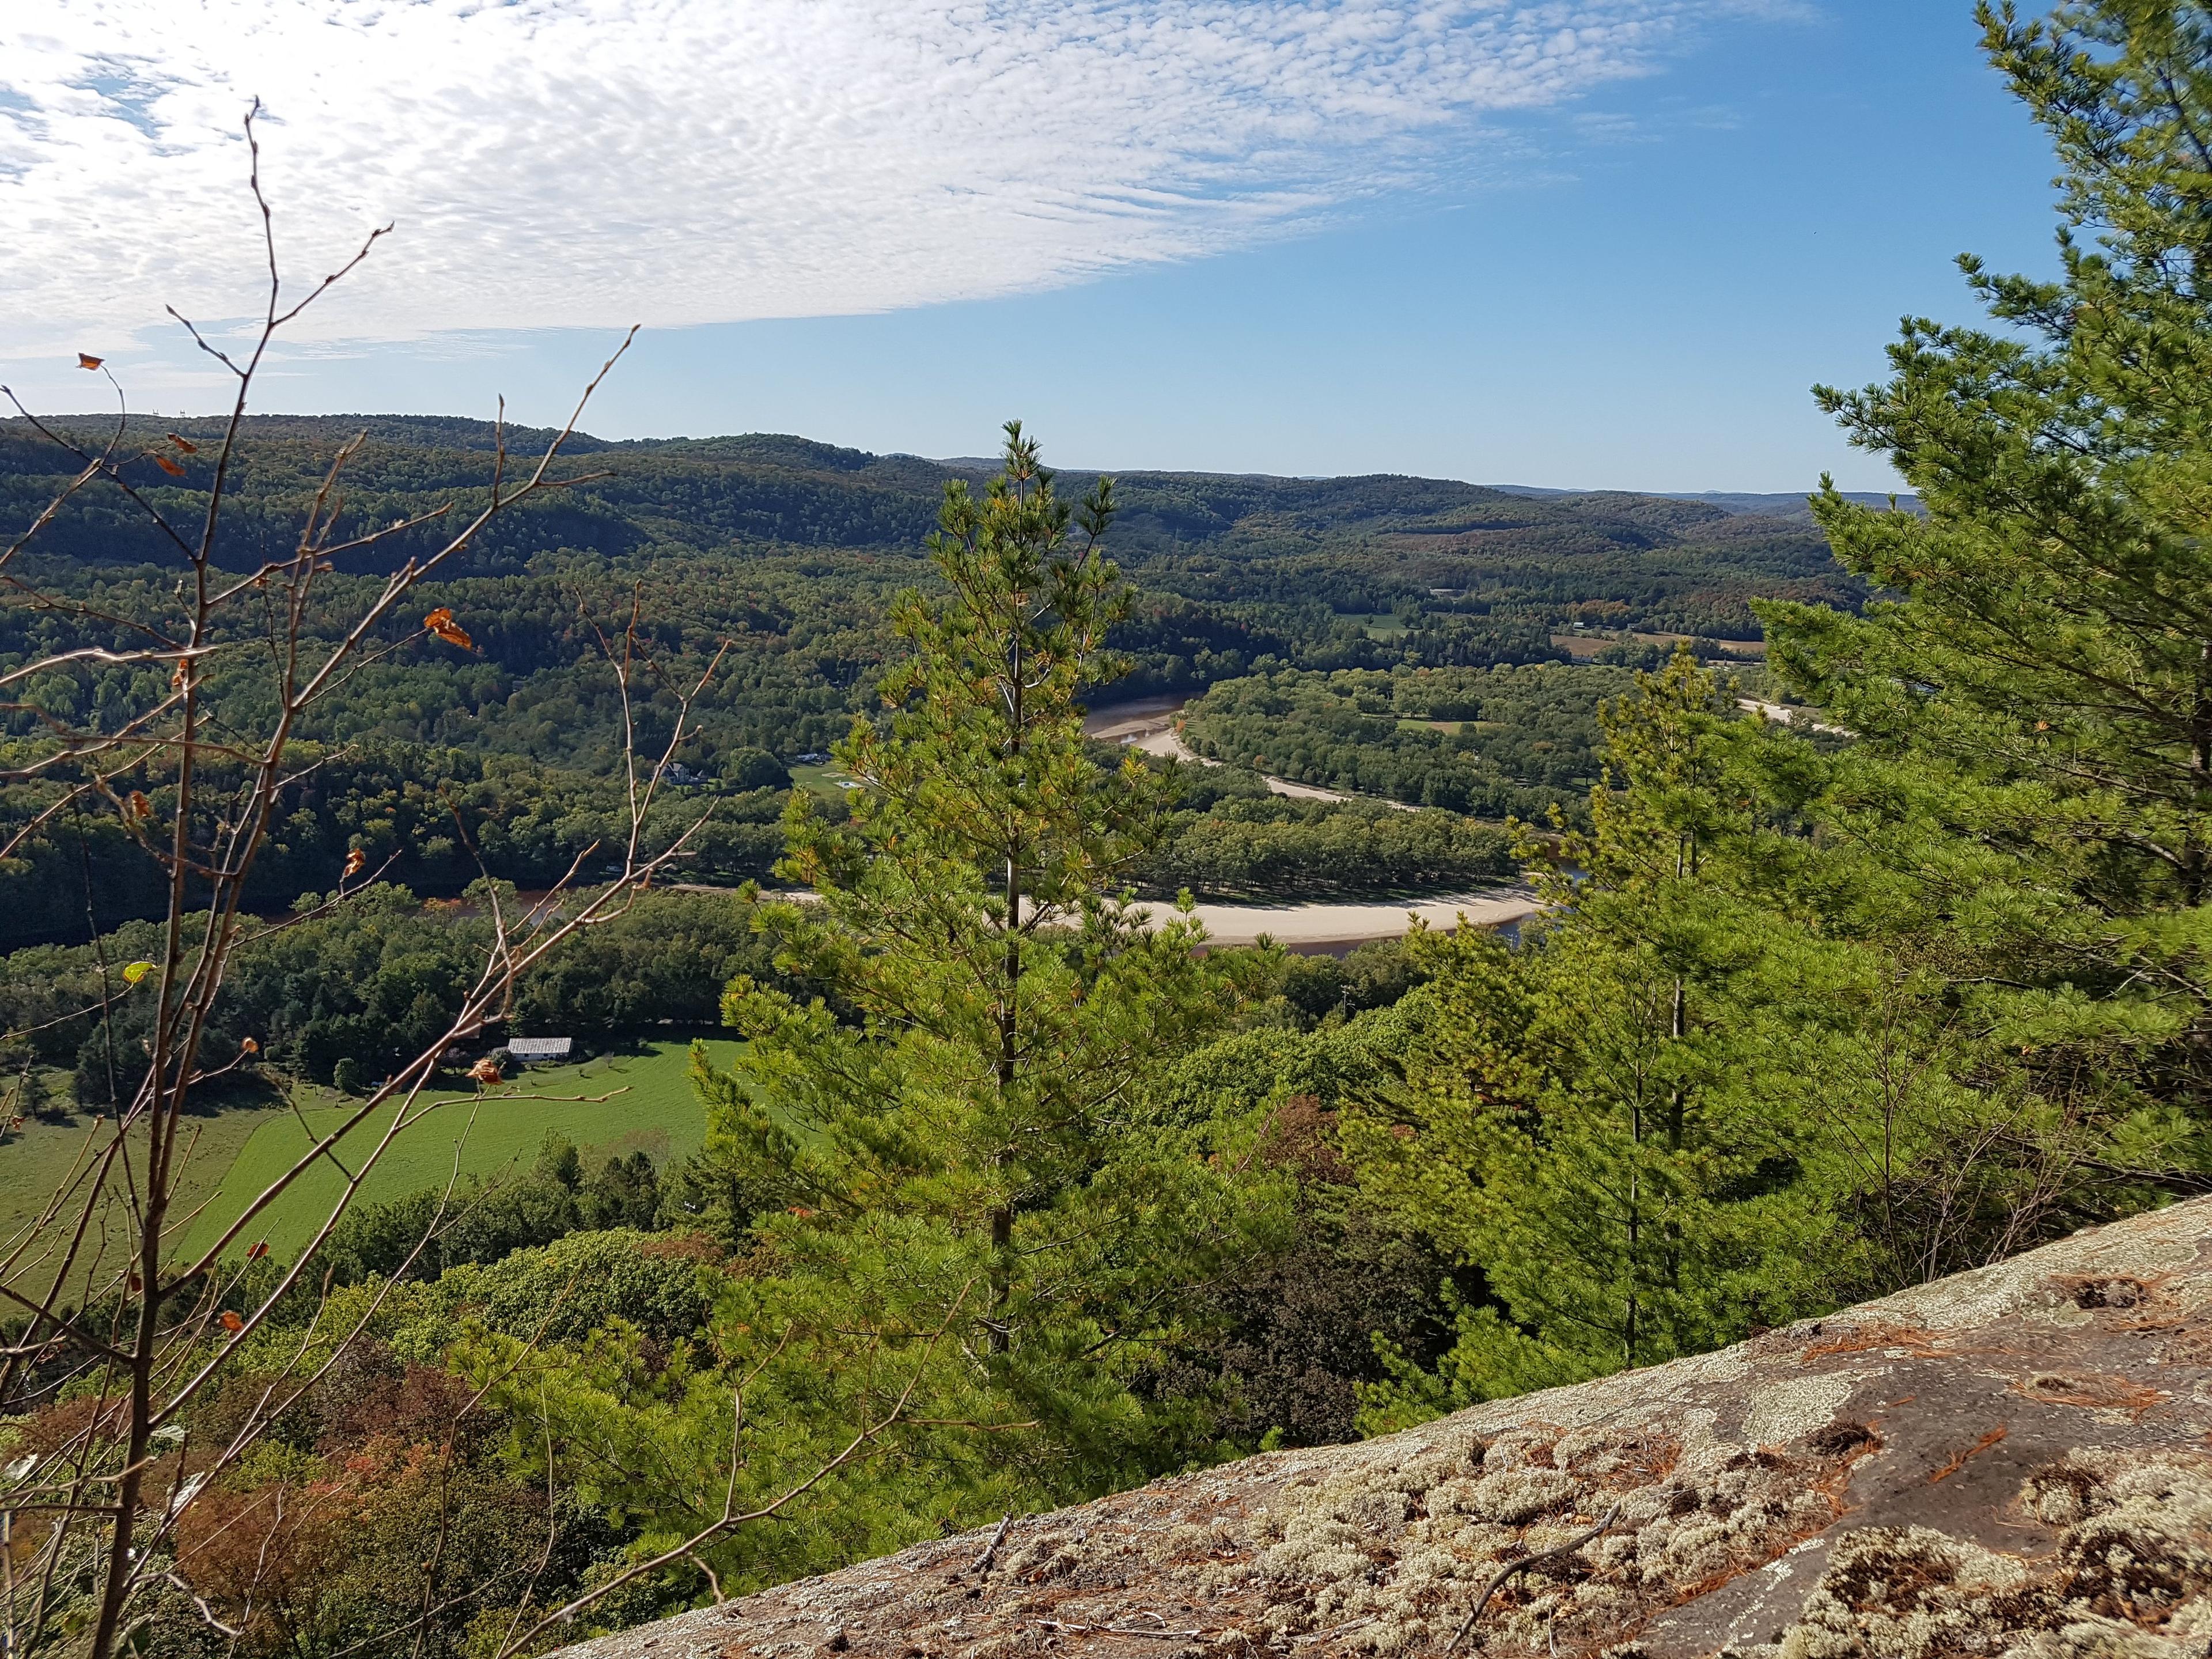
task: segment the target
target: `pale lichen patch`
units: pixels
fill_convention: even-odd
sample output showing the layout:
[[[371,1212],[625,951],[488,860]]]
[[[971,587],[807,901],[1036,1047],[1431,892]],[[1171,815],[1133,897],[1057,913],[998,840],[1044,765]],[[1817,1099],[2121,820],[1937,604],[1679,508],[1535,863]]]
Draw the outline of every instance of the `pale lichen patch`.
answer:
[[[1742,1431],[1744,1439],[1756,1445],[1780,1445],[1802,1437],[1832,1419],[1857,1385],[1858,1378],[1849,1373],[1815,1373],[1788,1378],[1753,1391]]]

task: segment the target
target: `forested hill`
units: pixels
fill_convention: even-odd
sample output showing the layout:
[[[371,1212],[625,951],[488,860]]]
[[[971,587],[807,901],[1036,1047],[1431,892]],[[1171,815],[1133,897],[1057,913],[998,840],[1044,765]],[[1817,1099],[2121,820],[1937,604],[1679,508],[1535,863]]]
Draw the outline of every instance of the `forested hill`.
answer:
[[[1146,589],[1202,602],[1322,603],[1340,612],[1382,612],[1410,605],[1562,621],[1574,606],[1595,605],[1587,618],[1741,639],[1756,635],[1747,602],[1755,592],[1846,602],[1856,596],[1810,524],[1693,501],[1616,493],[1543,499],[1448,480],[1382,476],[1316,479],[1143,471],[1117,477],[1123,508],[1115,541],[1121,560]],[[980,465],[881,455],[775,434],[612,442],[580,434],[568,442],[569,471],[598,475],[566,495],[496,522],[455,574],[540,574],[557,565],[650,562],[670,556],[790,554],[805,549],[918,556],[947,476],[983,477]],[[368,441],[347,473],[344,520],[357,530],[410,516],[450,499],[462,507],[482,498],[495,437],[490,423],[442,416],[270,416],[252,419],[222,559],[243,565],[288,545],[338,445],[359,433]],[[162,564],[168,556],[156,532],[112,491],[85,501],[40,538],[42,552],[105,565]],[[21,530],[74,470],[67,455],[16,419],[0,422],[0,535]],[[189,520],[210,474],[216,421],[136,422],[125,451],[161,443],[173,430],[201,446],[189,456],[164,443],[181,477],[143,458],[125,471],[148,497]],[[433,529],[392,537],[353,568],[382,568],[434,546]],[[82,416],[55,423],[89,441],[112,423]],[[550,434],[510,428],[510,449],[527,456]]]
[[[948,477],[986,477],[982,465],[871,454],[789,436],[615,443],[579,435],[555,470],[576,487],[503,514],[377,629],[377,651],[298,732],[324,756],[257,866],[253,901],[281,908],[358,852],[418,894],[456,894],[485,866],[526,886],[550,883],[620,820],[626,734],[657,755],[674,719],[673,688],[707,679],[676,760],[723,800],[689,868],[716,880],[768,872],[787,770],[847,732],[896,647],[886,619],[892,594],[938,583],[925,549]],[[1656,649],[1628,638],[1544,686],[1571,703],[1561,731],[1497,732],[1528,702],[1519,680],[1461,684],[1463,676],[1565,659],[1561,627],[1755,639],[1754,597],[1795,597],[1849,605],[1857,594],[1809,526],[1642,495],[1536,501],[1455,482],[1384,476],[1323,480],[1151,472],[1122,477],[1109,548],[1134,582],[1133,610],[1112,641],[1131,666],[1103,696],[1195,695],[1254,676],[1304,713],[1261,745],[1233,721],[1215,735],[1304,780],[1463,811],[1533,813],[1580,800],[1594,779],[1595,708]],[[333,641],[404,557],[428,556],[487,494],[495,434],[489,424],[436,416],[254,419],[234,469],[217,562],[235,570],[290,552],[340,446],[364,434],[337,490],[342,537],[454,506],[446,519],[337,559],[299,621],[311,644]],[[131,659],[149,629],[174,629],[180,555],[121,489],[104,481],[77,493],[10,567],[62,601],[0,600],[0,672],[44,659],[66,663],[35,685],[40,707],[119,731],[167,695],[167,675]],[[0,864],[0,945],[82,938],[88,904],[104,926],[159,913],[164,893],[115,820],[49,822]],[[1260,791],[1169,860],[1163,880],[1285,892],[1287,843],[1370,850],[1327,860],[1326,883],[1398,871],[1365,823],[1284,826]],[[141,424],[120,447],[130,486],[179,526],[202,520],[219,429],[211,420]],[[68,453],[19,420],[0,423],[0,546],[19,536],[78,469]],[[249,728],[276,695],[258,612],[222,623],[199,672],[228,721]],[[1393,672],[1451,671],[1460,702],[1408,702],[1413,732],[1287,677],[1358,672],[1339,691],[1393,703]],[[1438,830],[1415,860],[1437,880],[1495,860]],[[56,798],[41,782],[0,786],[0,821],[33,822]],[[650,660],[650,691],[625,709],[608,653],[631,649]],[[0,754],[33,757],[44,739],[35,716],[0,711]],[[526,467],[551,434],[510,431],[510,467]],[[465,645],[422,627],[434,607],[452,612]],[[62,424],[102,443],[108,429],[87,416]]]
[[[1705,492],[1662,492],[1660,498],[1717,507],[1729,513],[1790,520],[1809,525],[1813,520],[1810,495],[1803,493]],[[1592,504],[1622,497],[1622,492],[1583,491],[1529,486],[1496,485],[1504,493],[1535,499]],[[1878,510],[1893,504],[1917,515],[1924,511],[1917,497],[1907,491],[1887,495],[1873,492],[1844,491],[1844,499]]]

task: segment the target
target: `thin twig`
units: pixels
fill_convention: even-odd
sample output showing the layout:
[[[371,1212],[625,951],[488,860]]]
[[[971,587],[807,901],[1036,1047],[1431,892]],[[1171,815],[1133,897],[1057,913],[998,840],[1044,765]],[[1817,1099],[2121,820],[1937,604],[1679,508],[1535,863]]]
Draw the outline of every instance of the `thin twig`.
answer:
[[[984,1550],[972,1566],[971,1571],[982,1577],[987,1577],[994,1565],[997,1554],[1007,1534],[1014,1517],[1010,1510],[1003,1515],[1001,1521]]]
[[[1594,1527],[1561,1545],[1522,1558],[1504,1567],[1491,1579],[1467,1617],[1443,1650],[1446,1656],[1452,1654],[1472,1631],[1492,1596],[1510,1578],[1545,1562],[1576,1552],[1608,1529],[1620,1514],[1621,1505],[1617,1502]]]

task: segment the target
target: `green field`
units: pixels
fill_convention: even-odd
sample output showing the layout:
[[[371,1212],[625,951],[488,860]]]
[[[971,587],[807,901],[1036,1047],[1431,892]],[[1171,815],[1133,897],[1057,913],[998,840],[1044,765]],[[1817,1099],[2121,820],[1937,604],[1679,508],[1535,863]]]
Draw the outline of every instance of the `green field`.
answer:
[[[82,1170],[88,1149],[104,1146],[109,1129],[88,1115],[56,1121],[30,1119],[21,1130],[0,1135],[0,1249],[11,1249],[45,1211],[58,1188]],[[281,1104],[240,1104],[183,1120],[188,1149],[179,1174],[178,1207],[187,1213],[210,1196],[252,1136],[276,1120],[292,1121]],[[35,1267],[27,1255],[12,1281],[17,1289],[41,1293],[51,1281],[51,1269]],[[132,1137],[133,1168],[144,1168],[145,1144],[143,1132]],[[112,1226],[103,1232],[96,1223],[88,1239],[120,1238],[124,1234]],[[52,1080],[54,1093],[66,1095],[68,1078],[57,1073]],[[80,1207],[72,1202],[61,1213],[72,1224]],[[81,1269],[94,1265],[88,1259],[81,1259]]]
[[[356,1200],[389,1200],[448,1182],[457,1166],[463,1176],[492,1176],[530,1165],[547,1133],[562,1134],[580,1147],[586,1164],[642,1149],[662,1168],[697,1149],[704,1139],[704,1115],[688,1083],[688,1043],[658,1041],[573,1066],[527,1072],[479,1099],[465,1086],[423,1096],[424,1102],[448,1102],[408,1127],[377,1162]],[[254,1114],[258,1123],[190,1237],[189,1249],[205,1248],[317,1139],[337,1127],[352,1108],[306,1102],[305,1095],[329,1100],[321,1091],[303,1091],[301,1113]],[[241,1242],[266,1239],[275,1255],[289,1256],[307,1242],[347,1182],[343,1173],[326,1159],[307,1172],[266,1211]],[[349,1170],[375,1146],[392,1117],[387,1106],[339,1142],[334,1155]],[[708,1044],[716,1063],[729,1064],[741,1046],[732,1039]]]
[[[826,803],[842,800],[850,792],[849,788],[841,787],[841,784],[850,785],[849,776],[842,767],[832,764],[792,764],[787,769],[794,787],[807,790]]]
[[[1336,621],[1358,625],[1370,638],[1378,640],[1395,639],[1408,632],[1408,625],[1405,618],[1394,613],[1338,613]]]

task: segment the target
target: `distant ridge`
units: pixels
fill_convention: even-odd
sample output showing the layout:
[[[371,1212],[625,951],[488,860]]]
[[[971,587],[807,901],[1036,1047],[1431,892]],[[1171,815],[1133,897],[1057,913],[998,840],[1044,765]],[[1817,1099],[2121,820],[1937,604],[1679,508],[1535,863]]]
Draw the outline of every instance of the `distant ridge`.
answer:
[[[1757,638],[1754,597],[1854,607],[1863,596],[1796,497],[1644,495],[1627,491],[1503,490],[1456,480],[1390,474],[1311,478],[1190,471],[1117,471],[1116,558],[1146,593],[1158,672],[1176,684],[1224,677],[1231,654],[1240,665],[1303,649],[1276,623],[1305,629],[1407,607],[1458,617],[1534,615],[1597,603],[1621,627],[1725,638]],[[981,459],[927,460],[771,433],[616,441],[579,431],[569,439],[576,486],[507,519],[445,568],[447,579],[529,576],[581,560],[694,570],[710,559],[724,580],[750,586],[772,573],[793,594],[826,574],[811,562],[835,552],[834,586],[906,579],[938,520],[946,478],[986,475]],[[346,533],[412,520],[346,558],[349,574],[383,574],[435,550],[429,515],[449,501],[479,499],[500,433],[489,422],[450,416],[270,415],[247,418],[243,494],[219,531],[218,564],[244,569],[267,556],[312,500],[341,443],[364,432],[369,443],[349,465]],[[188,515],[204,506],[215,419],[132,417],[119,447],[126,483]],[[41,538],[42,556],[106,566],[161,564],[170,553],[157,531],[112,492],[100,492]],[[73,472],[72,459],[20,420],[0,419],[0,542],[33,521]],[[113,416],[49,417],[98,446],[111,441]],[[198,446],[181,465],[150,453],[173,431]],[[1360,631],[1337,665],[1391,651]],[[527,455],[553,434],[509,428],[510,453]],[[1059,470],[1071,497],[1097,476],[1073,465]],[[1784,502],[1789,515],[1746,509]],[[1265,623],[1246,607],[1277,607]]]
[[[1684,501],[1709,505],[1732,514],[1810,520],[1809,493],[1782,493],[1580,490],[1506,484],[1485,486],[1500,493],[1534,499],[1601,500],[1607,496],[1626,495]],[[1901,491],[1894,496],[1877,492],[1841,492],[1846,500],[1877,509],[1894,504],[1900,509],[1917,514],[1923,510],[1917,495]]]

